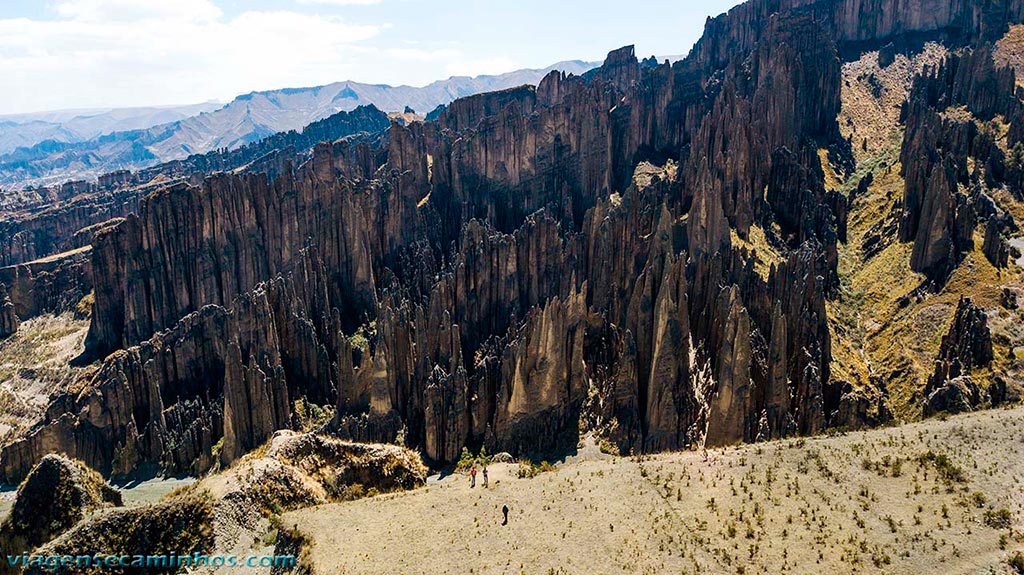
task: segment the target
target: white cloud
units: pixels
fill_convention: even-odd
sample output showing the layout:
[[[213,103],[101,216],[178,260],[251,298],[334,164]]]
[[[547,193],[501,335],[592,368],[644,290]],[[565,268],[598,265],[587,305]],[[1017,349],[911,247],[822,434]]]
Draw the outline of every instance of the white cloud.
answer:
[[[0,77],[4,78],[5,89],[0,91],[0,114],[65,107],[113,106],[191,102],[214,98],[225,100],[252,90],[321,84],[348,78],[357,70],[358,56],[369,48],[360,44],[377,36],[387,26],[353,24],[331,15],[319,15],[290,11],[247,11],[230,19],[210,0],[180,0],[157,2],[146,0],[64,0],[55,5],[56,20],[0,19]]]
[[[55,12],[60,16],[65,18],[86,21],[132,21],[148,19],[155,19],[177,21],[205,21],[214,20],[222,16],[222,11],[218,7],[208,0],[143,1],[137,0],[60,0],[54,7]]]
[[[291,8],[277,11],[253,10],[229,14],[218,6],[219,0],[55,0],[46,19],[0,18],[0,115],[71,108],[97,108],[190,103],[214,99],[225,101],[250,91],[321,85],[344,80],[378,83],[421,85],[450,76],[502,73],[521,67],[522,63],[490,53],[470,52],[452,38],[416,40],[391,27],[388,22],[356,23],[329,9],[299,8],[295,1],[338,4],[371,3],[378,0],[281,0],[280,4]]]
[[[387,55],[391,56],[399,60],[419,62],[441,62],[459,57],[463,54],[457,50],[449,48],[436,49],[432,50],[413,48],[391,48],[386,51]]]
[[[300,4],[308,5],[308,4],[331,5],[340,6],[363,5],[370,5],[379,4],[382,0],[295,0]]]

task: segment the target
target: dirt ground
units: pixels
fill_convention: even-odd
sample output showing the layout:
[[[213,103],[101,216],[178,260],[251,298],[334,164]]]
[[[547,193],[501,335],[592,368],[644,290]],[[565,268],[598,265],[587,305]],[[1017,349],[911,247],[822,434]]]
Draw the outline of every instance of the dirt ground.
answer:
[[[1006,559],[1024,548],[1021,532],[1024,509],[1024,407],[928,421],[899,427],[813,439],[787,440],[708,451],[667,454],[642,459],[609,457],[589,444],[575,457],[531,478],[520,478],[518,463],[490,466],[491,486],[471,489],[466,475],[450,475],[415,491],[305,509],[283,515],[281,525],[299,531],[308,540],[303,561],[319,574],[715,573],[1012,573]],[[509,524],[502,526],[502,505],[510,507]]]

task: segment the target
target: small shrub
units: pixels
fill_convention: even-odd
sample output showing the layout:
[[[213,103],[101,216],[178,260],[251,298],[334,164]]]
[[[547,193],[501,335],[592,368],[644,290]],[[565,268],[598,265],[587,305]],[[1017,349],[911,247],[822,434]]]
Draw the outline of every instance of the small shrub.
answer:
[[[490,455],[488,454],[485,446],[482,446],[480,451],[477,457],[477,462],[481,465],[486,467],[486,466],[490,465],[492,461]]]
[[[1007,559],[1007,565],[1019,575],[1024,575],[1024,553],[1017,551]]]
[[[937,454],[930,450],[918,456],[918,463],[921,465],[929,465],[933,466],[942,481],[946,484],[948,488],[952,488],[952,484],[957,483],[962,483],[966,481],[966,476],[962,469],[950,460],[947,455],[943,453]]]
[[[74,312],[76,318],[81,319],[90,318],[95,301],[95,297],[94,292],[91,292],[86,295],[76,304]]]
[[[896,458],[893,462],[891,468],[891,473],[894,478],[902,476],[902,459]]]
[[[1005,508],[997,510],[986,510],[984,514],[984,522],[989,526],[996,529],[1008,529],[1012,523],[1012,516],[1010,511]]]
[[[465,472],[470,470],[474,463],[475,459],[466,447],[463,447],[460,458],[455,467],[456,472]]]
[[[528,460],[519,460],[519,465],[517,471],[517,477],[521,479],[527,479],[535,477],[543,471],[542,467]]]
[[[606,438],[601,438],[598,444],[601,452],[607,454],[617,456],[621,455],[619,448],[615,446]]]
[[[970,502],[977,508],[983,508],[987,502],[986,496],[981,491],[977,491],[972,494],[970,498]]]

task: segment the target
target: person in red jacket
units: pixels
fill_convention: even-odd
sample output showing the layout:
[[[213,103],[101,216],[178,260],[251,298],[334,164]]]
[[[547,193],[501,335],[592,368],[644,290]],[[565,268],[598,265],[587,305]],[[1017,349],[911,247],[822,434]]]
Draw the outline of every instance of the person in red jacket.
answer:
[[[477,468],[475,464],[471,468],[470,472],[471,480],[471,488],[475,487],[477,471]]]

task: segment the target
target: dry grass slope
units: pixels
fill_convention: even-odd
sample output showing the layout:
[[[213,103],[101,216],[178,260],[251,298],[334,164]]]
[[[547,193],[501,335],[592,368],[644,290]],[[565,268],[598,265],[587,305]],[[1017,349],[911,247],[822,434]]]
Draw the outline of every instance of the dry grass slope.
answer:
[[[1024,408],[984,412],[884,429],[813,439],[787,440],[711,451],[668,454],[640,459],[602,456],[590,445],[581,457],[558,465],[554,471],[520,479],[515,464],[491,466],[491,487],[471,489],[465,476],[454,476],[415,491],[305,509],[285,514],[280,523],[307,543],[304,554],[315,573],[327,574],[714,573],[1012,573],[1008,560],[1023,549]],[[509,525],[502,526],[501,505],[510,506]]]
[[[1020,397],[1023,366],[1019,356],[1024,344],[1024,332],[1018,327],[1024,320],[1021,310],[1006,310],[999,303],[1004,288],[1022,293],[1021,269],[1015,266],[999,271],[981,253],[983,229],[976,230],[974,247],[938,294],[919,289],[925,277],[910,270],[911,244],[900,244],[896,238],[881,244],[879,253],[865,260],[865,247],[880,228],[897,226],[904,186],[899,159],[904,132],[899,124],[899,106],[906,97],[913,75],[944,57],[943,48],[930,44],[912,60],[900,54],[890,66],[880,69],[876,53],[867,53],[859,60],[844,65],[843,106],[839,121],[843,134],[852,140],[858,169],[845,180],[826,164],[826,173],[839,189],[849,195],[869,173],[873,178],[871,185],[850,204],[848,243],[840,245],[839,270],[842,287],[839,299],[828,303],[833,341],[832,377],[876,394],[883,384],[889,395],[889,407],[897,418],[910,421],[921,416],[922,392],[960,296],[967,296],[988,312],[996,359],[990,370],[971,373],[983,391],[998,375],[1009,383],[1011,397]],[[993,197],[1015,216],[1024,206],[999,189]],[[998,142],[1005,146],[1005,130],[998,119],[983,127],[1001,135]],[[1010,46],[1004,43],[1003,59],[1013,54]],[[1015,28],[1007,38],[1024,31]]]
[[[70,313],[58,316],[45,315],[23,322],[16,334],[0,342],[0,446],[6,445],[9,441],[22,435],[44,413],[50,394],[71,387],[93,368],[76,368],[69,365],[70,361],[80,353],[89,324],[88,320],[75,320]]]

